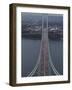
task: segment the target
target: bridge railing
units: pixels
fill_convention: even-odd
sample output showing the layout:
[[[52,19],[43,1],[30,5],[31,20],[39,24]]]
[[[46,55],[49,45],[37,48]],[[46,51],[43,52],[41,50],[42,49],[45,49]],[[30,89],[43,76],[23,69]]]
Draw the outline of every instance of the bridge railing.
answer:
[[[49,38],[48,40],[48,50],[49,54],[48,52],[49,56],[49,62],[52,69],[55,75],[61,75],[59,73],[56,69],[52,61],[50,49]]]
[[[41,41],[40,50],[37,62],[34,68],[30,74],[27,76],[29,77],[34,75],[39,65],[41,56],[42,44],[42,39]]]

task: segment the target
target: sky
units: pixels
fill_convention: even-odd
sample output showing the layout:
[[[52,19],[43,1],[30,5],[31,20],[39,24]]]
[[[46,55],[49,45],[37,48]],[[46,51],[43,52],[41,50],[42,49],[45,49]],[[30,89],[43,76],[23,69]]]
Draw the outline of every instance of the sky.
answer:
[[[52,23],[50,22],[62,23],[63,21],[63,15],[61,14],[45,14],[41,13],[43,14],[39,13],[29,13],[21,12],[22,20],[24,22],[30,22],[28,23],[32,22],[36,22],[40,20],[41,20],[41,18],[42,16],[46,18],[47,16],[48,18],[48,22]]]

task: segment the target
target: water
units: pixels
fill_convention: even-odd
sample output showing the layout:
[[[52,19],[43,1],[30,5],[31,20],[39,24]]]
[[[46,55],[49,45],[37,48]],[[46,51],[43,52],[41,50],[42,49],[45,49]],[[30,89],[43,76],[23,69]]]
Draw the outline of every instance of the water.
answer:
[[[41,40],[34,40],[22,38],[22,75],[21,73],[22,77],[23,77],[27,76],[32,70],[35,66],[38,59],[38,58],[40,47]],[[55,67],[60,74],[63,74],[63,41],[61,40],[50,40],[49,38],[49,48],[52,61]],[[50,72],[49,71],[49,75],[54,75],[54,74],[51,68],[49,68]]]

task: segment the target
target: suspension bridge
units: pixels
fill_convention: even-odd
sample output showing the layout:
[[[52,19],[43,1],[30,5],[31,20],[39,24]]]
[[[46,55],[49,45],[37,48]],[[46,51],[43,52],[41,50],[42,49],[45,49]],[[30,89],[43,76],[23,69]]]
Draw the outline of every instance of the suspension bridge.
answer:
[[[40,48],[38,59],[36,64],[34,68],[28,76],[29,77],[34,76],[36,74],[38,76],[48,76],[49,74],[49,70],[48,72],[49,69],[47,68],[51,67],[52,70],[55,75],[60,75],[60,74],[56,69],[52,61],[51,56],[49,45],[48,34],[48,17],[44,16],[46,17],[42,16],[42,36]],[[46,23],[45,27],[44,24],[44,23]],[[49,65],[49,66],[48,67],[48,65]]]

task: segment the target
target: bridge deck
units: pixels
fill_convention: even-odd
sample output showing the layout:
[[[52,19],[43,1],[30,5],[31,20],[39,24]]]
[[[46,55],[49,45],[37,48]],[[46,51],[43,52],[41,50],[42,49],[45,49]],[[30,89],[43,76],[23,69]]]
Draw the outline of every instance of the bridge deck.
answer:
[[[43,30],[42,31],[42,38],[41,43],[42,41],[41,53],[41,55],[40,58],[41,56],[40,61],[38,68],[38,73],[41,77],[41,74],[43,76],[48,75],[48,31],[49,30],[45,29]]]

